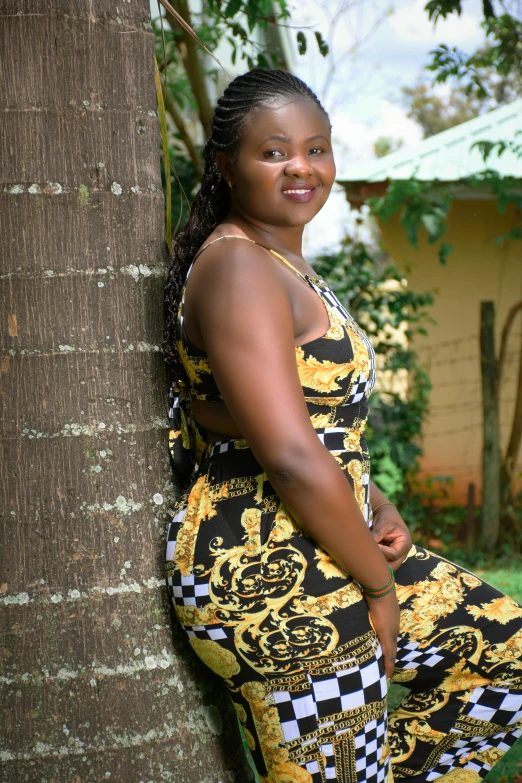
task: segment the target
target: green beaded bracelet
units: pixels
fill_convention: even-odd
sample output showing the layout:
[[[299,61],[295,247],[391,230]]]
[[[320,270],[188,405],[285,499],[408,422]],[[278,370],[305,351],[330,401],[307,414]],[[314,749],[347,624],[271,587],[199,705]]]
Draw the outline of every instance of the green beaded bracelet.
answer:
[[[389,582],[384,586],[378,589],[368,588],[362,585],[361,586],[363,592],[370,597],[376,598],[384,596],[388,594],[394,589],[395,583],[395,578],[393,569],[389,567],[391,577]]]

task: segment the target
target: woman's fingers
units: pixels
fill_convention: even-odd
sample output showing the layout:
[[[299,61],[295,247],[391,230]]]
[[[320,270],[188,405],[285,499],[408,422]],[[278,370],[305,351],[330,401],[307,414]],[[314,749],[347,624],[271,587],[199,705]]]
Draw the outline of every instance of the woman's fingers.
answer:
[[[386,677],[388,681],[391,679],[395,667],[397,646],[396,640],[395,638],[395,642],[386,649],[387,650],[383,649],[384,660],[384,664]],[[382,649],[382,642],[381,647]]]

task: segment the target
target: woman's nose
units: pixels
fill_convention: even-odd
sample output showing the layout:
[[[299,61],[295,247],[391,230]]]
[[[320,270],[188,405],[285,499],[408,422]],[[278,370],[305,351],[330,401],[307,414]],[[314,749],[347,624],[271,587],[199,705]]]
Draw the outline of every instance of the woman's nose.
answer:
[[[295,156],[288,161],[285,169],[285,173],[290,176],[309,176],[313,173],[313,169],[308,160],[303,156]]]

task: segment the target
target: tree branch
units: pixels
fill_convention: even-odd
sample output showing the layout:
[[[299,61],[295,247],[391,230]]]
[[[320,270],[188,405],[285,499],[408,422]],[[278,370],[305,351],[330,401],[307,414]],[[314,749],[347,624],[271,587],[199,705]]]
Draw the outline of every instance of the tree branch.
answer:
[[[162,89],[165,107],[166,110],[176,126],[180,136],[196,169],[198,179],[201,180],[203,174],[203,170],[201,160],[194,143],[188,131],[180,110],[166,88],[165,84],[162,80]]]
[[[176,43],[187,74],[198,109],[198,114],[206,136],[209,135],[213,114],[213,110],[207,89],[204,69],[200,60],[196,41],[183,24],[181,39]],[[193,29],[190,12],[187,0],[172,0],[175,11],[180,16],[187,26]],[[173,29],[179,26],[179,20],[166,8],[167,19]]]

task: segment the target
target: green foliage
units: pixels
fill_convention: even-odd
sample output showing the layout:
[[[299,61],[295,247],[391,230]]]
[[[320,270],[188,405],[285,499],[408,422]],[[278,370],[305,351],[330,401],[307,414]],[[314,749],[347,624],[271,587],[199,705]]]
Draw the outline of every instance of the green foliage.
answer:
[[[381,136],[373,143],[373,150],[374,154],[378,159],[398,150],[403,146],[404,140],[386,136]]]
[[[442,184],[437,180],[391,180],[386,192],[382,197],[368,199],[367,203],[370,207],[372,213],[385,224],[397,212],[400,216],[400,222],[412,247],[417,248],[421,227],[426,231],[430,245],[439,242],[438,255],[441,264],[445,264],[453,248],[450,243],[440,242],[447,229],[447,218],[456,194],[464,187],[477,190],[482,189],[493,193],[499,211],[502,215],[510,204],[514,204],[517,209],[518,221],[510,231],[495,238],[495,242],[499,245],[506,241],[522,238],[522,197],[519,178],[505,176],[492,169],[485,169],[474,175],[460,179],[457,183]],[[522,145],[512,141],[478,141],[473,145],[481,150],[485,161],[496,151],[499,155],[509,149],[522,158]]]
[[[428,309],[434,300],[431,293],[418,294],[409,290],[403,272],[379,252],[373,252],[368,245],[358,240],[346,239],[339,251],[320,255],[314,262],[314,267],[327,282],[343,304],[371,337],[378,359],[380,373],[387,370],[396,376],[399,371],[408,371],[408,393],[385,389],[373,392],[370,417],[367,432],[372,458],[372,476],[388,497],[395,501],[400,501],[407,496],[409,483],[418,469],[418,459],[421,453],[419,442],[422,423],[427,409],[430,383],[427,375],[420,365],[414,351],[404,343],[415,335],[425,333],[424,325],[428,320]]]
[[[434,189],[434,181],[424,181],[413,179],[408,180],[392,180],[384,196],[367,200],[373,215],[378,216],[384,223],[398,211],[400,215],[400,223],[404,228],[409,241],[413,248],[417,248],[419,232],[422,226],[427,233],[429,242],[433,244],[439,241],[447,229],[446,221],[452,202],[450,190]],[[447,257],[452,250],[452,246],[446,243],[441,243],[439,247],[439,259],[442,264],[446,263]]]
[[[483,10],[484,19],[481,25],[486,34],[487,46],[469,55],[458,48],[442,44],[431,52],[432,60],[428,67],[435,75],[435,81],[442,83],[452,79],[457,79],[466,94],[482,100],[490,97],[499,81],[508,82],[516,94],[520,94],[520,78],[522,74],[522,19],[515,15],[516,5],[512,4],[513,13],[509,13],[505,6],[502,7],[503,13],[496,16],[489,0],[484,0]],[[446,18],[450,13],[461,13],[460,1],[452,0],[431,0],[426,7],[429,17],[435,21],[441,17]],[[491,73],[496,73],[497,79],[491,79]]]
[[[286,0],[281,0],[275,3],[270,0],[210,0],[203,5],[202,12],[192,14],[193,27],[201,42],[212,52],[216,49],[220,41],[224,38],[228,41],[231,51],[231,59],[234,66],[243,61],[245,70],[255,67],[273,68],[281,66],[280,55],[275,47],[261,43],[263,36],[258,36],[256,31],[266,31],[271,26],[284,26],[289,23],[290,14]],[[176,66],[176,73],[183,69],[183,64],[176,46],[182,35],[178,28],[172,29],[163,21],[164,37],[161,33],[161,25],[159,20],[154,20],[153,24],[156,40],[158,62],[163,62],[163,39],[168,50],[168,63]],[[299,53],[303,55],[307,52],[307,38],[304,32],[300,30],[295,34]],[[328,46],[319,31],[312,31],[320,53],[325,57],[328,53]],[[215,78],[217,73],[213,65],[207,72],[208,76]],[[169,83],[176,84],[176,94],[178,90],[178,81],[169,79]]]
[[[407,116],[411,118],[422,128],[424,138],[427,138],[476,117],[481,111],[482,106],[481,102],[467,95],[461,90],[452,90],[446,95],[438,95],[431,86],[421,81],[412,87],[406,86],[401,89],[403,103],[407,110]]]

